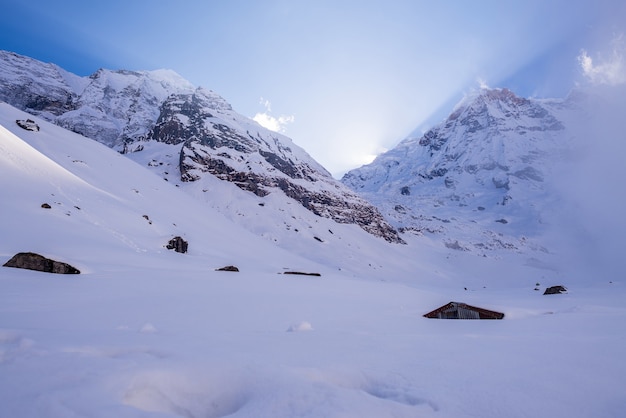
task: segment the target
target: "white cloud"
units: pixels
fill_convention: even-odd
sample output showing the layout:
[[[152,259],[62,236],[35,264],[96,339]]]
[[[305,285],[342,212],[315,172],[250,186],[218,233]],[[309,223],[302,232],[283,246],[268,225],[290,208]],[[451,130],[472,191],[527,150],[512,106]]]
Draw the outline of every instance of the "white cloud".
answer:
[[[490,88],[486,81],[486,80],[481,77],[478,77],[476,81],[481,89],[488,89]]]
[[[623,34],[614,38],[612,50],[608,57],[603,58],[601,55],[596,61],[588,54],[586,50],[582,50],[578,60],[584,75],[594,84],[614,85],[618,85],[626,83],[626,66],[624,60],[626,53],[626,46]]]
[[[268,113],[257,113],[252,119],[262,126],[270,130],[277,132],[284,133],[286,130],[285,125],[291,123],[295,120],[294,116],[286,116],[282,115],[277,118],[273,116]]]
[[[262,126],[268,129],[273,131],[282,133],[286,132],[286,125],[290,123],[294,122],[295,118],[293,115],[281,115],[276,117],[271,114],[271,103],[268,99],[261,98],[259,103],[265,107],[265,112],[257,113],[252,119],[258,123]]]

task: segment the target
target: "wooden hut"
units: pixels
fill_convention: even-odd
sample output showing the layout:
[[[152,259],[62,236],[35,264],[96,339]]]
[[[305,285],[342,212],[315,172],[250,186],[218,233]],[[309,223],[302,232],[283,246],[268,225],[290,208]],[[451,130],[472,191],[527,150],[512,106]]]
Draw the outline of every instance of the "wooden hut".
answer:
[[[427,318],[444,319],[502,319],[505,314],[497,312],[473,306],[458,302],[449,302],[449,303],[438,308],[422,316]]]

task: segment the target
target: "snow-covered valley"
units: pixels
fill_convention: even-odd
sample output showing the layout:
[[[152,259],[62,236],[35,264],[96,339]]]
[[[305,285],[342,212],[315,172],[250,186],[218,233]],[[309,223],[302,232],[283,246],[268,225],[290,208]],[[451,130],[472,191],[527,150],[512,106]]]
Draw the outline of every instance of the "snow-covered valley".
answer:
[[[2,416],[39,417],[95,416],[142,417],[257,417],[261,416],[362,417],[524,417],[531,416],[620,417],[624,407],[624,289],[617,283],[575,288],[567,295],[543,296],[531,289],[479,290],[469,293],[451,289],[357,280],[330,273],[314,280],[260,272],[220,273],[199,269],[157,270],[146,268],[73,277],[47,277],[42,273],[23,271],[2,272],[2,305],[1,358]],[[426,319],[421,314],[451,299],[459,299],[504,311],[507,315],[503,321],[453,321]]]
[[[205,202],[127,158],[102,145],[0,103],[0,152],[2,200],[0,207],[1,255],[3,262],[22,250],[37,252],[78,267],[81,275],[56,275],[5,267],[0,268],[0,416],[39,417],[104,416],[129,417],[504,417],[620,417],[626,406],[625,286],[619,277],[603,275],[602,269],[562,263],[557,254],[498,251],[488,258],[448,248],[430,236],[409,236],[406,246],[387,242],[356,227],[320,217],[317,225],[298,225],[307,239],[295,239],[293,228],[269,228],[273,216],[224,216]],[[451,321],[426,319],[422,315],[452,300],[504,312],[502,321]],[[176,234],[189,241],[189,252],[182,254],[165,249],[166,242]],[[285,199],[276,197],[256,209],[292,210]],[[32,117],[41,129],[37,132],[25,131],[14,122]],[[542,295],[544,287],[561,284],[569,288],[568,294]],[[240,193],[225,194],[229,185],[221,185],[220,199],[239,199]],[[286,271],[316,272],[321,276],[287,275]],[[239,272],[215,271],[225,265],[237,265]]]

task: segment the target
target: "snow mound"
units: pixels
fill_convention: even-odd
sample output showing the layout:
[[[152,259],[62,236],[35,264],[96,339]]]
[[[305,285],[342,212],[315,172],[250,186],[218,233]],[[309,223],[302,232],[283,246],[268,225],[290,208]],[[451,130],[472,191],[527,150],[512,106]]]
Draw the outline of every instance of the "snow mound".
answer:
[[[312,331],[313,329],[312,325],[308,322],[305,321],[290,325],[287,330],[287,332],[297,332],[308,331]]]

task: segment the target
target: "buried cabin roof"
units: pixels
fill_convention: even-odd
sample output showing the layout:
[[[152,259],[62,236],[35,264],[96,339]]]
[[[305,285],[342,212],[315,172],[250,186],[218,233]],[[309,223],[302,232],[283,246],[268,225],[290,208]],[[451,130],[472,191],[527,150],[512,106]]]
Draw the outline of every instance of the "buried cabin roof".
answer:
[[[502,319],[505,315],[502,313],[493,311],[478,307],[473,306],[458,302],[449,302],[449,303],[438,308],[422,316],[427,318],[446,319]]]

